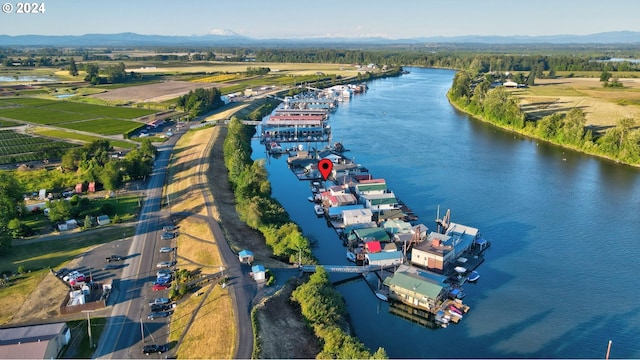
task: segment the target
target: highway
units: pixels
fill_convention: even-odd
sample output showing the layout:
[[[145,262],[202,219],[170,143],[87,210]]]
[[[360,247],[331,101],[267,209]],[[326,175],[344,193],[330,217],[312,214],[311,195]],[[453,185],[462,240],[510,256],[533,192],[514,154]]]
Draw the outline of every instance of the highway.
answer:
[[[166,325],[170,318],[149,320],[146,317],[149,312],[148,302],[151,297],[167,297],[168,290],[151,293],[151,283],[155,278],[156,262],[169,260],[170,254],[159,254],[158,250],[163,244],[159,243],[159,237],[162,226],[169,223],[168,215],[160,210],[162,192],[170,157],[174,146],[180,135],[177,134],[158,147],[158,154],[156,158],[154,171],[147,181],[146,186],[146,195],[135,234],[128,255],[140,255],[130,257],[128,266],[123,269],[121,279],[114,281],[112,296],[108,304],[114,304],[112,311],[94,354],[94,358],[114,359],[135,358],[143,357],[141,340],[143,332],[145,336],[145,344],[151,343],[166,344],[168,331]],[[161,357],[157,354],[151,356]]]

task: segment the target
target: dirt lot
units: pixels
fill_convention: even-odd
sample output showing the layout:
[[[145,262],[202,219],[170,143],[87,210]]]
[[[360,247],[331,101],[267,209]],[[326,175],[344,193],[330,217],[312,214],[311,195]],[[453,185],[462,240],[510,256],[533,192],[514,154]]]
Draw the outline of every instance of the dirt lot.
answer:
[[[299,279],[291,278],[286,285],[273,296],[257,306],[256,316],[259,330],[260,351],[260,358],[274,358],[278,359],[295,358],[314,358],[321,350],[321,346],[310,328],[300,318],[300,311],[298,307],[291,303],[290,297],[293,290],[299,283]]]
[[[565,112],[576,107],[581,109],[586,113],[587,124],[605,128],[616,125],[619,120],[625,118],[633,118],[640,121],[640,79],[619,79],[624,88],[604,88],[597,78],[559,78],[557,79],[536,79],[536,86],[524,89],[515,89],[510,91],[520,98],[522,107],[526,113],[534,118],[540,118],[555,112]]]
[[[160,83],[127,87],[109,90],[103,93],[91,95],[91,97],[109,101],[155,102],[160,102],[181,96],[197,88],[220,87],[224,85],[211,83],[206,84],[181,81],[175,81],[171,80]]]

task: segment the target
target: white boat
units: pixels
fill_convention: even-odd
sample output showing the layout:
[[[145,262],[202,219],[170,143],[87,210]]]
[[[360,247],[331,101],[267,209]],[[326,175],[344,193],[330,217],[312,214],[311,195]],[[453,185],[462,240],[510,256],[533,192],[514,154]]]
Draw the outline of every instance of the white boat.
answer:
[[[468,277],[467,281],[468,280],[470,282],[474,282],[478,280],[480,276],[478,272],[474,271],[472,271]]]
[[[314,202],[314,197],[312,196],[310,196],[306,199],[310,202]]]
[[[468,271],[467,270],[467,269],[463,267],[459,266],[455,267],[454,270],[458,273],[462,274]]]
[[[324,215],[324,208],[320,205],[316,205],[314,206],[314,210],[316,214],[316,215],[320,216]]]
[[[376,297],[381,300],[384,301],[388,301],[388,300],[387,296],[379,292],[375,292]]]

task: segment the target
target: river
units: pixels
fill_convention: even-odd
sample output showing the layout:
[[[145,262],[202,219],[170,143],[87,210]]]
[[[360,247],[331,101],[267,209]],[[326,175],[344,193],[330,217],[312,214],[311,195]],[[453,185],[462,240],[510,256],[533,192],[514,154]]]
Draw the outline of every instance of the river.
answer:
[[[611,339],[611,358],[640,358],[637,336],[640,332],[639,223],[640,217],[640,173],[638,169],[569,151],[504,131],[471,118],[453,108],[444,97],[455,73],[450,70],[410,68],[410,75],[370,81],[368,91],[343,103],[330,119],[334,140],[343,142],[350,151],[345,153],[369,169],[375,177],[386,179],[388,186],[413,209],[421,222],[434,230],[436,209],[451,209],[452,221],[478,228],[493,245],[485,254],[486,261],[478,268],[481,277],[476,284],[465,284],[466,302],[472,308],[460,323],[436,330],[420,326],[389,313],[387,303],[378,301],[362,280],[338,286],[345,299],[355,333],[372,351],[383,346],[390,358],[603,358]],[[267,162],[273,193],[310,239],[318,243],[313,252],[322,264],[347,264],[344,248],[333,230],[313,214],[313,206],[305,199],[310,195],[308,182],[300,181],[287,169],[285,156]],[[254,158],[265,158],[264,147],[254,142]]]

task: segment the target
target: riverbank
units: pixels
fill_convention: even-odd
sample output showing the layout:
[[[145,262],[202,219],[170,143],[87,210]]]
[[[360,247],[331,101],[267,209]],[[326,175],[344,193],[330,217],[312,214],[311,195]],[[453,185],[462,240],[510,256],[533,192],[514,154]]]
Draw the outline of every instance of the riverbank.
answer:
[[[449,104],[459,111],[475,119],[507,131],[532,139],[550,144],[572,151],[604,159],[618,164],[622,164],[638,168],[640,168],[640,164],[634,164],[622,161],[618,159],[581,148],[576,147],[569,144],[565,144],[536,136],[526,131],[527,127],[520,129],[516,129],[512,127],[497,123],[487,119],[479,114],[475,114],[469,111],[464,107],[452,100],[449,92],[446,94]]]

